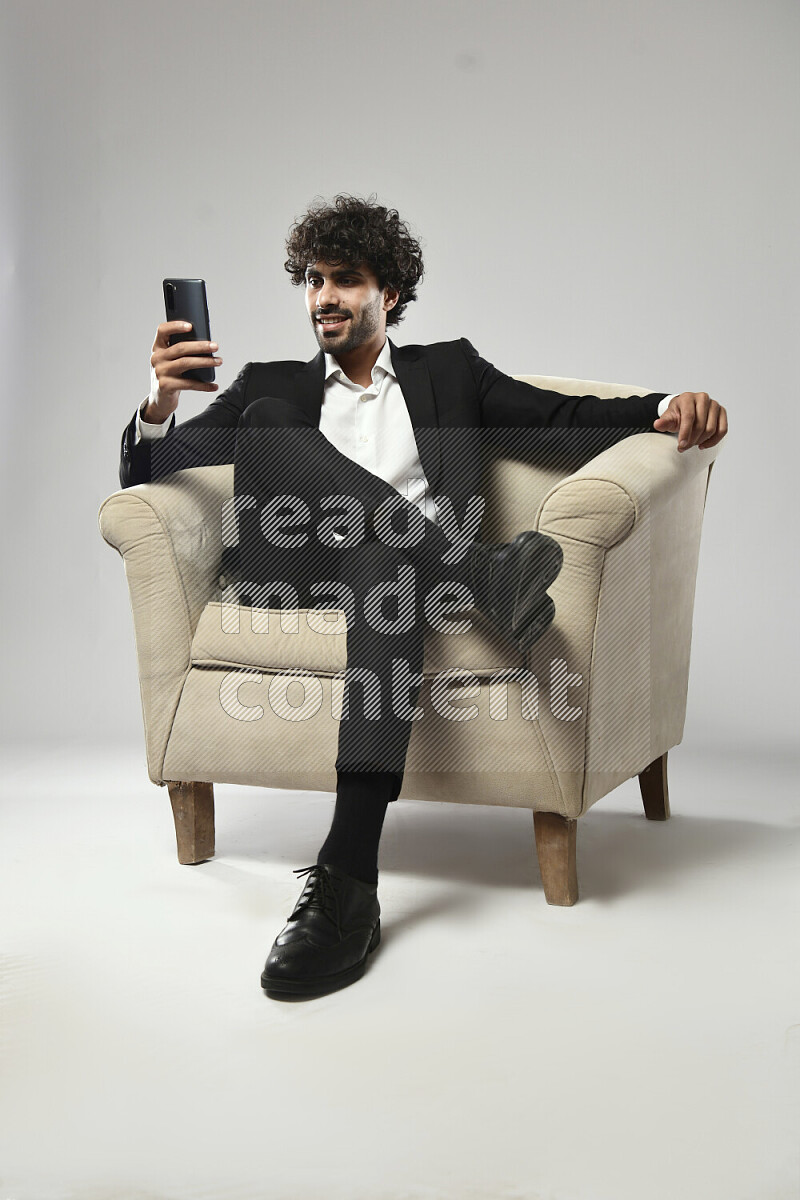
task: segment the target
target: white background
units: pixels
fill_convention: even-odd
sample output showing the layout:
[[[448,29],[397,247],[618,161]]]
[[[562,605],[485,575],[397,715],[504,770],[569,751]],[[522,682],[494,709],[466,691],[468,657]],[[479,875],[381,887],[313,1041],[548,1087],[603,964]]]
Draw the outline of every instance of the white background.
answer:
[[[800,1031],[797,960],[796,612],[798,77],[800,10],[794,0],[619,0],[184,2],[14,0],[0,4],[2,349],[2,771],[0,775],[0,1200],[297,1200],[797,1200]],[[225,387],[247,360],[314,357],[317,344],[283,266],[285,233],[314,197],[368,193],[397,208],[423,243],[427,276],[393,339],[399,344],[465,337],[502,370],[632,383],[661,391],[706,390],[728,408],[732,427],[712,474],[701,548],[685,741],[670,757],[672,820],[645,822],[635,780],[615,790],[579,826],[580,903],[569,909],[546,905],[536,872],[531,815],[523,809],[400,801],[389,809],[380,848],[382,943],[362,981],[319,1001],[285,1006],[263,997],[258,975],[301,889],[290,869],[311,862],[329,827],[332,795],[217,786],[217,857],[199,867],[178,867],[167,795],[147,780],[131,615],[122,561],[99,536],[97,508],[118,486],[120,435],[149,387],[149,359],[166,275],[204,276]],[[178,419],[197,413],[207,399],[184,393]]]
[[[96,739],[139,744],[141,721],[132,628],[122,562],[99,537],[96,510],[117,487],[120,434],[149,387],[149,359],[167,274],[206,278],[213,331],[224,360],[217,379],[226,387],[246,361],[313,357],[317,349],[298,290],[283,269],[285,232],[314,197],[348,190],[397,208],[423,242],[427,275],[394,338],[399,344],[465,337],[502,370],[633,383],[664,391],[706,390],[728,408],[732,430],[712,476],[701,550],[685,745],[785,746],[796,732],[795,537],[796,360],[798,252],[797,66],[799,10],[794,3],[688,2],[442,2],[156,3],[34,2],[3,5],[2,277],[5,369],[2,427],[4,737],[14,740]],[[178,416],[192,416],[208,400],[185,392]]]

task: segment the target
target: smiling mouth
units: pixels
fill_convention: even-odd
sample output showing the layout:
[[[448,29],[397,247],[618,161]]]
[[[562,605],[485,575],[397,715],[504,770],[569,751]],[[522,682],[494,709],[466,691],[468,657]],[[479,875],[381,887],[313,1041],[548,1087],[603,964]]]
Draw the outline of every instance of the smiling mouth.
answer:
[[[349,318],[337,316],[335,317],[316,318],[316,323],[324,329],[335,330],[340,328],[346,323]]]

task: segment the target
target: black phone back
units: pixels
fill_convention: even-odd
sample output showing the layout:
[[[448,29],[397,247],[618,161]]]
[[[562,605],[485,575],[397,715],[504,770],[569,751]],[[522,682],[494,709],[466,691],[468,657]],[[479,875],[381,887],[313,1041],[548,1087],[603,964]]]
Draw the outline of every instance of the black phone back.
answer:
[[[181,320],[191,322],[193,329],[187,332],[171,334],[169,338],[169,344],[173,345],[181,341],[211,341],[211,336],[205,283],[204,279],[168,278],[163,280],[163,286],[166,316],[168,321]],[[182,377],[210,383],[215,381],[215,371],[213,367],[192,369],[182,372]]]

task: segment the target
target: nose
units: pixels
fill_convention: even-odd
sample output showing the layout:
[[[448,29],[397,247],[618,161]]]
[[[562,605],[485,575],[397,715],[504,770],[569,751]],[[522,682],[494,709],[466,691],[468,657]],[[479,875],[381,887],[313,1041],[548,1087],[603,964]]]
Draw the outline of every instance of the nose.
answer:
[[[317,306],[320,310],[324,311],[329,308],[338,308],[339,297],[335,282],[331,279],[325,279],[319,291],[317,298]]]

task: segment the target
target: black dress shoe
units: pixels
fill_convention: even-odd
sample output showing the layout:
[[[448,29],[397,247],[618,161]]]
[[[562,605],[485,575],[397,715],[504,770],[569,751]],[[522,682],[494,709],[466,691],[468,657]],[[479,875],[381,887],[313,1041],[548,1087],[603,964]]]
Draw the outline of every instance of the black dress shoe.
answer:
[[[498,629],[524,652],[543,634],[555,616],[555,605],[545,591],[558,575],[563,562],[563,551],[556,540],[537,531],[521,532],[511,544],[490,544],[475,542],[470,548],[470,574],[476,606],[491,619]]]
[[[364,882],[351,876],[331,863],[299,869],[295,874],[308,876],[304,889],[286,925],[274,942],[261,977],[262,988],[273,998],[308,997],[325,994],[348,985],[363,976],[369,954],[380,942],[380,907],[377,897],[377,885]]]

